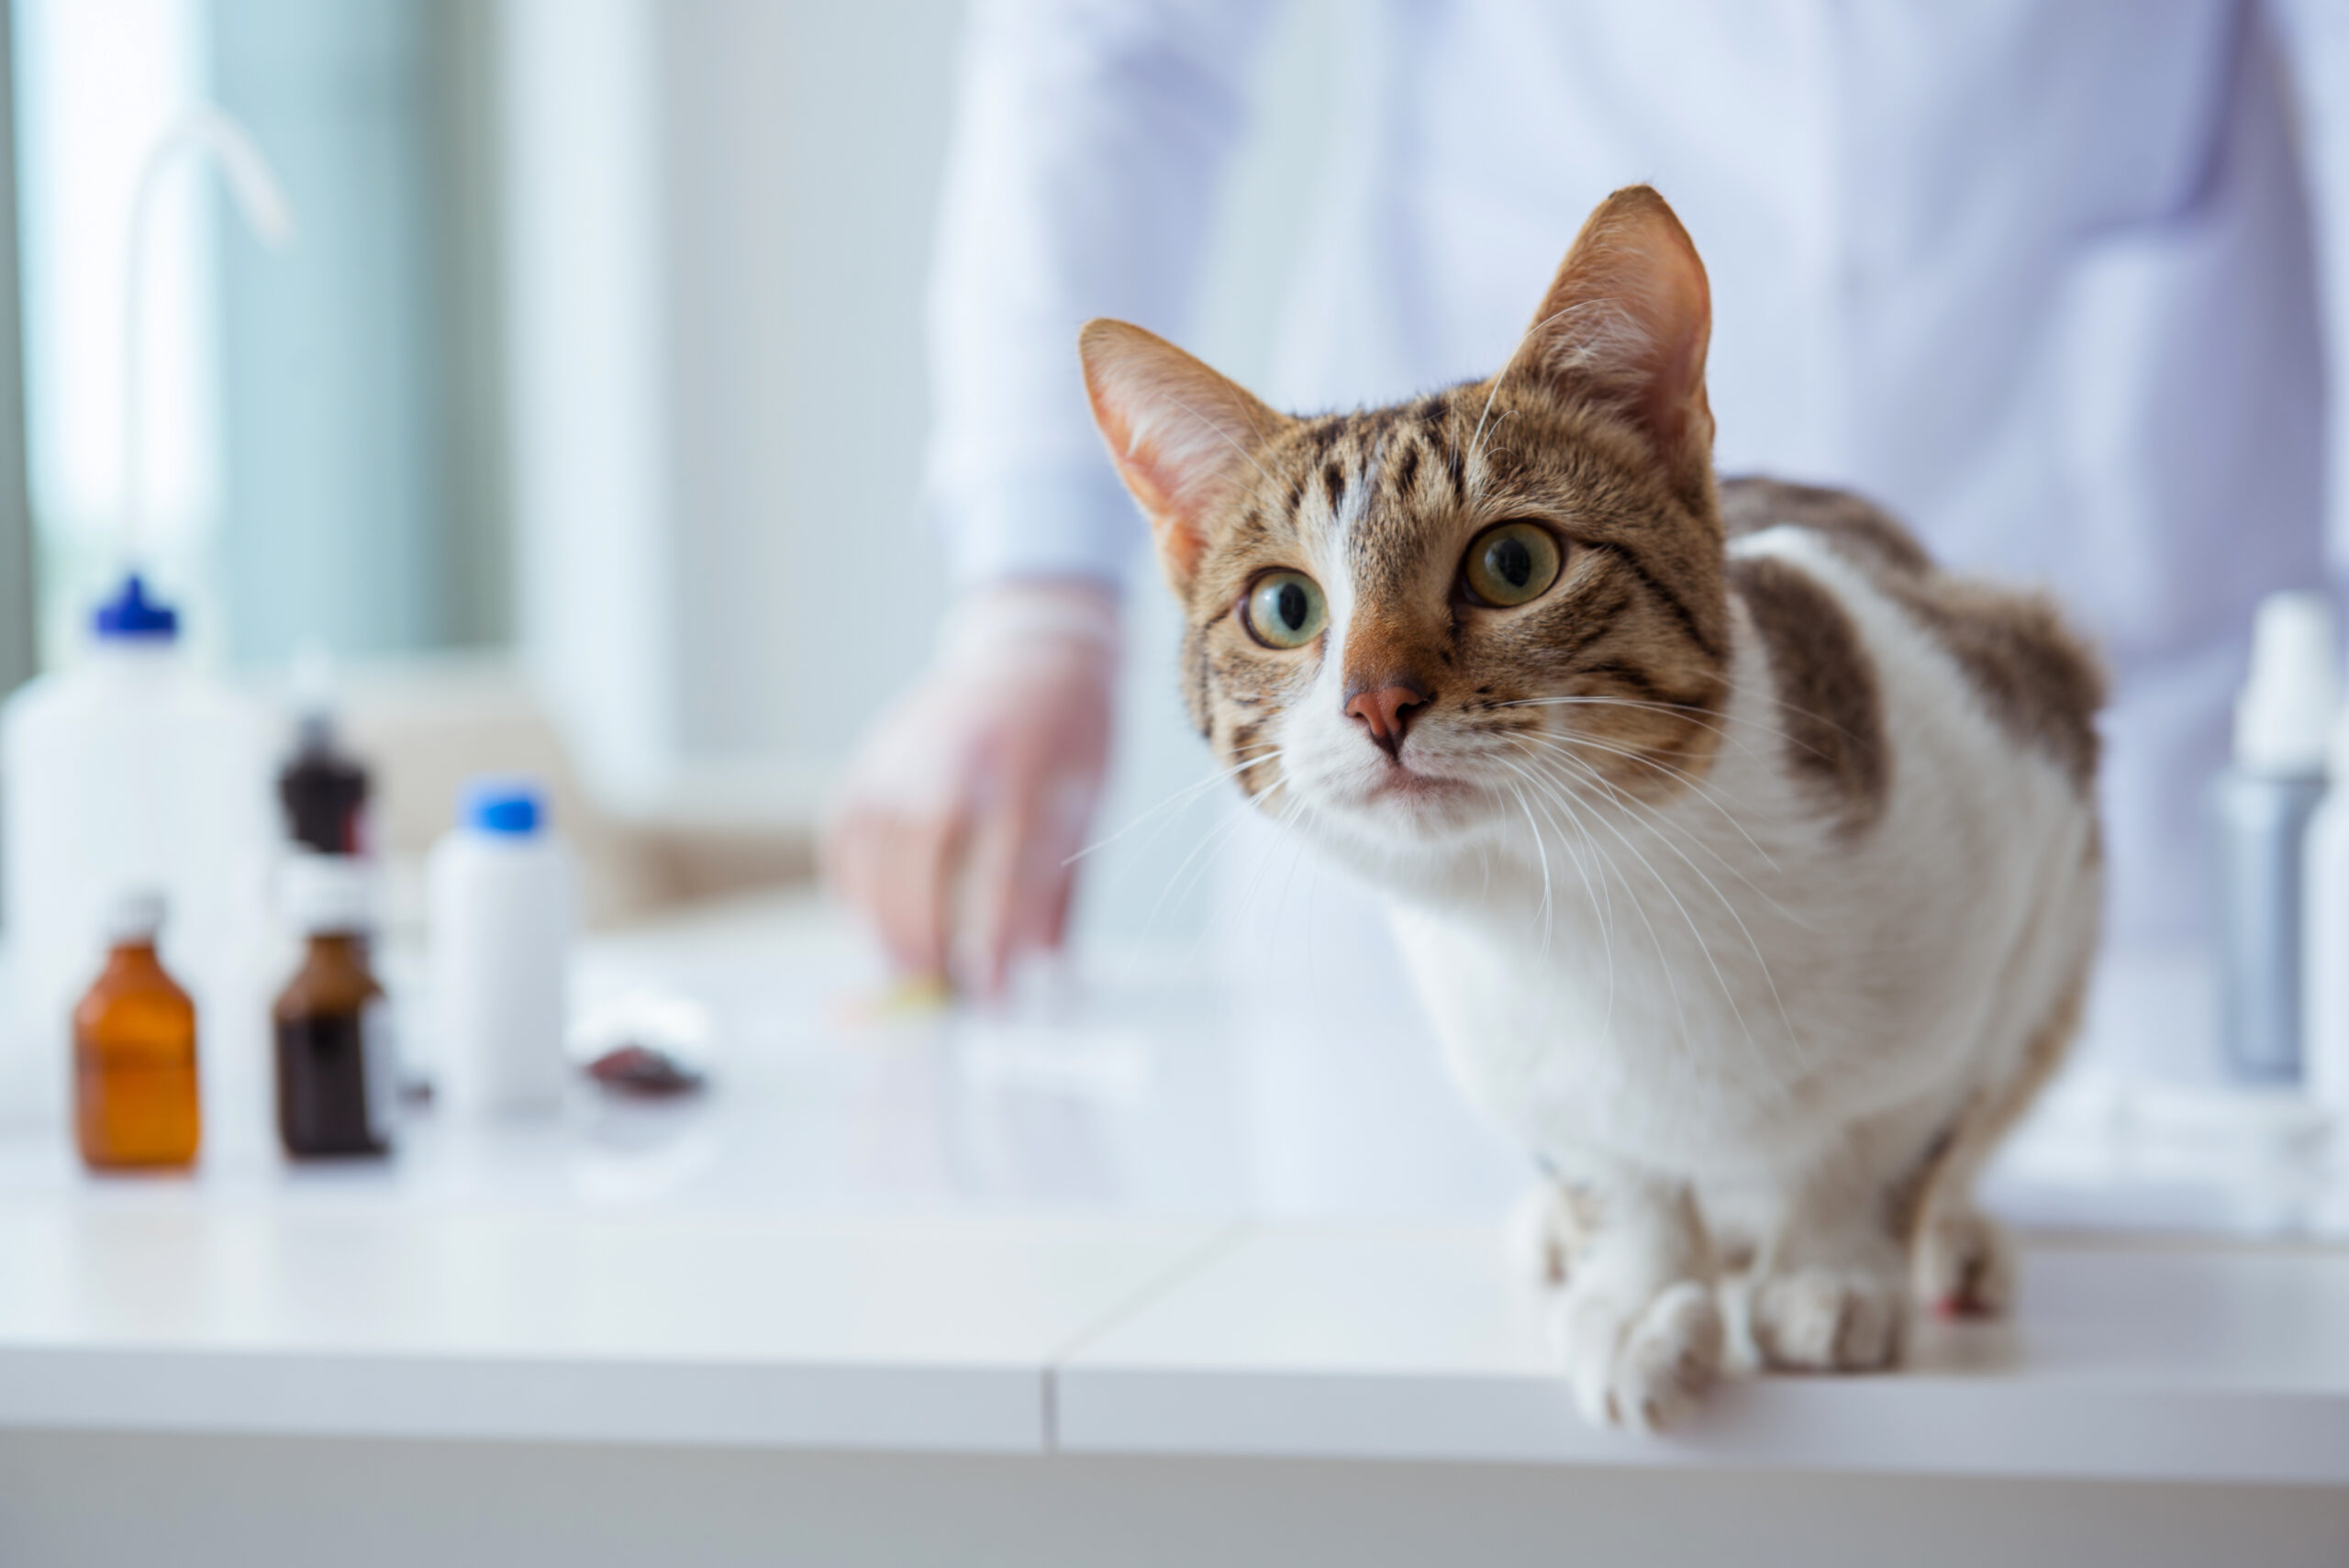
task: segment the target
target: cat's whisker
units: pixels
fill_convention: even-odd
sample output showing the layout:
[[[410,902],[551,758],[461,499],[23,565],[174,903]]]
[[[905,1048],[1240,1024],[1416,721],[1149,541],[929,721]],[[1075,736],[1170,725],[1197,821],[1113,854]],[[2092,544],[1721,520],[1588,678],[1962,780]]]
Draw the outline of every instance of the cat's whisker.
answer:
[[[1170,895],[1178,894],[1178,883],[1206,849],[1230,836],[1236,826],[1252,810],[1269,812],[1278,800],[1283,814],[1275,819],[1279,827],[1308,808],[1311,803],[1302,788],[1323,781],[1330,774],[1300,775],[1284,771],[1280,779],[1260,795],[1235,803],[1226,816],[1175,869],[1145,926],[1145,935],[1154,923],[1160,908]],[[1209,862],[1202,861],[1188,884],[1179,886],[1179,895],[1186,895],[1207,873]]]
[[[1593,849],[1623,888],[1627,901],[1647,932],[1664,982],[1664,989],[1671,998],[1684,1047],[1692,1040],[1687,1018],[1686,1002],[1668,951],[1642,898],[1622,869],[1593,837],[1591,840]],[[1538,773],[1520,769],[1539,788],[1546,787],[1547,793],[1556,795],[1563,806],[1572,791],[1562,787],[1556,781],[1544,780]],[[1609,903],[1610,913],[1612,908],[1610,893]],[[1623,837],[1618,830],[1617,836],[1620,840]]]
[[[1609,862],[1601,849],[1592,838],[1570,802],[1561,794],[1543,800],[1544,816],[1550,815],[1551,798],[1563,810],[1586,851],[1601,862],[1601,877],[1594,888],[1589,871],[1579,854],[1575,855],[1575,867],[1584,883],[1600,932],[1607,970],[1607,1007],[1602,1025],[1602,1036],[1610,1039],[1616,997],[1616,975],[1612,940],[1614,917],[1611,890],[1604,880]],[[1525,776],[1523,770],[1516,770]]]
[[[1733,876],[1789,923],[1809,932],[1817,929],[1789,909],[1720,848],[1695,830],[1694,825],[1674,820],[1666,811],[1608,782],[1607,787],[1618,795],[1622,805],[1647,814],[1659,834],[1668,830],[1677,833],[1715,860],[1717,865]],[[1575,744],[1595,745],[1599,750],[1640,761],[1644,760],[1584,738],[1545,734],[1520,738],[1529,743],[1543,746],[1553,752],[1572,758],[1581,766],[1590,766],[1572,750]],[[1707,795],[1706,801],[1775,873],[1782,870],[1730,811]],[[1592,769],[1594,776],[1604,778]]]
[[[1108,836],[1090,843],[1066,858],[1062,863],[1064,868],[1116,843],[1163,812],[1186,806],[1220,784],[1277,758],[1280,749],[1276,743],[1266,742],[1255,747],[1240,749],[1234,755],[1252,751],[1266,753],[1231,767],[1225,768],[1187,784],[1141,812]]]
[[[1542,950],[1545,954],[1549,951],[1553,932],[1553,890],[1550,866],[1539,826],[1534,820],[1531,804],[1520,791],[1517,796],[1532,836],[1540,862],[1542,881],[1542,895],[1539,912],[1542,931]]]
[[[1758,730],[1771,739],[1787,744],[1803,744],[1790,733],[1753,717],[1687,704],[1675,704],[1597,694],[1580,694],[1553,696],[1510,699],[1492,704],[1492,708],[1580,706],[1598,706],[1665,714],[1703,729],[1751,758],[1764,755],[1729,733],[1725,726],[1735,725]]]
[[[1591,694],[1555,697],[1518,699],[1494,704],[1494,707],[1578,706],[1601,706],[1667,713],[1710,729],[1709,720],[1742,725],[1823,759],[1828,755],[1791,732],[1754,717],[1690,705],[1665,703]],[[1856,740],[1848,728],[1829,716],[1820,715],[1789,704],[1779,703],[1782,711],[1814,719]],[[1714,730],[1725,744],[1735,744],[1725,732]],[[1749,748],[1740,747],[1748,756],[1758,755]]]
[[[1493,709],[1584,706],[1613,707],[1665,714],[1709,730],[1728,744],[1737,744],[1749,756],[1760,755],[1732,740],[1722,727],[1734,725],[1758,730],[1776,740],[1793,743],[1797,739],[1783,729],[1749,715],[1732,713],[1727,709],[1601,694],[1584,693],[1547,696],[1508,699],[1491,704]]]
[[[1179,862],[1154,902],[1142,928],[1142,938],[1145,943],[1155,929],[1156,923],[1169,898],[1176,895],[1178,886],[1186,895],[1191,884],[1184,884],[1185,874],[1196,862],[1200,862],[1202,876],[1209,862],[1201,862],[1202,855],[1229,837],[1252,810],[1259,808],[1257,800],[1244,798],[1230,806],[1224,815]]]
[[[1736,998],[1736,995],[1698,924],[1666,878],[1623,831],[1602,814],[1598,819],[1622,842],[1627,851],[1638,860],[1651,879],[1681,915],[1694,941],[1705,958],[1751,1047],[1759,1054],[1764,1049]],[[1593,772],[1591,776],[1605,788],[1604,781]]]
[[[1522,742],[1553,746],[1586,746],[1647,766],[1675,780],[1712,807],[1743,839],[1774,873],[1782,871],[1775,860],[1753,837],[1736,817],[1694,775],[1637,751],[1575,733],[1540,730],[1516,737]],[[1736,869],[1725,857],[1712,851],[1726,867]],[[1747,878],[1748,885],[1755,885]]]
[[[1767,961],[1758,942],[1732,900],[1711,879],[1671,838],[1657,830],[1656,840],[1674,853],[1710,891],[1740,931],[1770,992],[1786,1033],[1786,1040],[1802,1067],[1809,1068],[1806,1050],[1792,1022]],[[1572,764],[1618,801],[1631,804],[1626,796],[1586,762],[1563,754],[1560,760]],[[1681,901],[1665,882],[1665,892],[1678,906]],[[1754,1038],[1740,1009],[1740,1023],[1745,1027],[1749,1040]],[[1713,962],[1717,979],[1721,973],[1707,944],[1708,959]],[[1696,934],[1693,919],[1682,906],[1683,917],[1690,920],[1692,934]],[[1738,1006],[1732,995],[1729,995],[1733,1010]]]
[[[1295,793],[1280,815],[1272,819],[1276,844],[1286,838],[1295,823],[1310,806],[1303,793]],[[1252,905],[1260,890],[1271,857],[1267,855],[1259,860],[1248,887],[1242,895],[1242,906]]]
[[[1299,792],[1291,791],[1289,799],[1278,815],[1271,817],[1275,848],[1286,839],[1293,823],[1309,806],[1307,798]],[[1267,855],[1259,861],[1255,874],[1241,894],[1238,907],[1242,912],[1252,905],[1260,889],[1264,867],[1271,858]],[[1194,936],[1186,962],[1196,963],[1209,929],[1204,925]],[[1203,862],[1200,871],[1194,879],[1194,886],[1207,875],[1208,865]],[[1257,804],[1251,801],[1242,803],[1243,806]],[[1286,787],[1286,781],[1275,789]]]
[[[1812,929],[1757,886],[1713,846],[1707,844],[1685,824],[1674,821],[1667,814],[1617,787],[1586,760],[1577,757],[1562,746],[1553,746],[1556,760],[1572,766],[1580,774],[1602,789],[1619,808],[1644,813],[1649,820],[1641,824],[1677,857],[1702,882],[1736,924],[1754,959],[1757,967],[1770,989],[1790,1047],[1796,1053],[1799,1066],[1807,1072],[1810,1064],[1802,1043],[1795,1030],[1768,964],[1756,940],[1733,902],[1673,839],[1672,834],[1677,832],[1713,855],[1790,923],[1808,930]],[[1572,793],[1566,780],[1552,779],[1563,793]],[[1665,884],[1665,892],[1678,904],[1678,899]],[[1556,742],[1557,737],[1543,735],[1542,739]],[[1639,851],[1627,841],[1626,845],[1636,855]],[[1682,911],[1685,919],[1690,917],[1684,906]],[[1621,833],[1610,823],[1609,830]],[[1715,966],[1717,977],[1720,972],[1716,962]],[[1752,1038],[1749,1024],[1746,1032]],[[1712,957],[1708,948],[1709,961]]]

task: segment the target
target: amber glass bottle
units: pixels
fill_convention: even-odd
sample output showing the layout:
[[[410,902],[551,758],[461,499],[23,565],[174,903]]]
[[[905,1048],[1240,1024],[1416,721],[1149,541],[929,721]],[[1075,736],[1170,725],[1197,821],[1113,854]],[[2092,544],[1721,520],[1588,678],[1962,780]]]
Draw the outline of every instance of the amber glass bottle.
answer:
[[[73,1018],[77,1141],[83,1160],[95,1169],[182,1167],[195,1162],[201,1136],[195,1008],[191,999],[161,966],[155,946],[165,911],[161,895],[137,894],[117,900],[107,923],[111,951],[105,968],[75,1009]]]
[[[284,868],[288,911],[308,939],[303,964],[277,998],[273,1008],[279,1130],[286,1152],[298,1158],[384,1154],[389,1151],[394,1075],[385,997],[369,965],[370,886],[364,863],[341,855],[301,855]]]

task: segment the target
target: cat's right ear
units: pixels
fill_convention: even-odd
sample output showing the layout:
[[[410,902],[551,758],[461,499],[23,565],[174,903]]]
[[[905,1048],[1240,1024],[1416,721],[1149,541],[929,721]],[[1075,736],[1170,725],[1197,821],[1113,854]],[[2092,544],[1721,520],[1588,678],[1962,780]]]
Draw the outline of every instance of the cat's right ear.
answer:
[[[1084,328],[1079,338],[1086,386],[1096,418],[1122,480],[1150,519],[1163,569],[1177,593],[1186,593],[1207,542],[1205,526],[1212,511],[1257,472],[1254,452],[1286,421],[1252,395],[1185,351],[1140,328],[1113,319],[1095,319]]]

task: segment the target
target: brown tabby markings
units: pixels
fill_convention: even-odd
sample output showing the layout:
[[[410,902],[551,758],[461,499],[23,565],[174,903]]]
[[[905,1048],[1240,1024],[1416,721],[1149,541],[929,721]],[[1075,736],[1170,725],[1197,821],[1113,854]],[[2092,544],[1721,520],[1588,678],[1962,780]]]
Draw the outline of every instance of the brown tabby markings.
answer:
[[[1979,583],[1942,572],[1900,525],[1870,503],[1844,493],[1752,477],[1721,482],[1723,524],[1731,539],[1787,523],[1819,533],[1906,611],[1958,664],[1992,717],[2011,738],[2056,762],[2084,795],[2093,787],[2099,746],[2094,720],[2104,696],[2104,676],[2096,659],[2045,595]]]
[[[1731,583],[1750,611],[1767,653],[1787,768],[1820,797],[1826,809],[1839,816],[1843,835],[1854,838],[1875,823],[1887,806],[1892,769],[1875,663],[1842,606],[1813,578],[1790,562],[1765,555],[1731,561],[1728,568]]]

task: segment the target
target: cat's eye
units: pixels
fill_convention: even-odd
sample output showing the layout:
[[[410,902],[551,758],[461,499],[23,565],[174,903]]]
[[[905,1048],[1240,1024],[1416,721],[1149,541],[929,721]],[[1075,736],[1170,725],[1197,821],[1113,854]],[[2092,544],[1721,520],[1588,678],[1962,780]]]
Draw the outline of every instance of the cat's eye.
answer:
[[[1548,590],[1557,581],[1563,556],[1558,541],[1548,529],[1537,524],[1520,521],[1501,524],[1485,531],[1472,542],[1462,570],[1465,584],[1477,600],[1493,606],[1508,607],[1528,603]]]
[[[1248,630],[1260,642],[1275,649],[1293,649],[1304,646],[1320,634],[1327,621],[1327,606],[1321,591],[1312,579],[1296,571],[1278,571],[1265,574],[1253,584],[1244,603],[1242,617]]]

